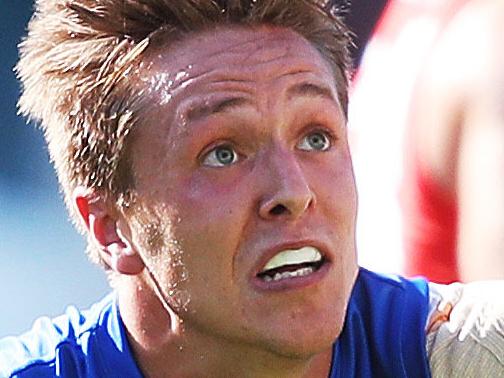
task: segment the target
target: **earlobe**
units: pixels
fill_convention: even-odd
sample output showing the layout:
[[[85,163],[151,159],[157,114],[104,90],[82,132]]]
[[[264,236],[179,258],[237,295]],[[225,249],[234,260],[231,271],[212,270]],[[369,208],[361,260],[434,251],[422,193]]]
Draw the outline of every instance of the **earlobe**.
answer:
[[[138,253],[132,251],[129,245],[120,241],[116,243],[112,243],[107,246],[107,255],[110,259],[110,265],[113,270],[119,273],[129,275],[136,275],[142,272],[144,268],[144,264],[143,261]]]
[[[74,192],[74,203],[88,230],[91,239],[99,249],[101,257],[110,268],[119,273],[129,275],[135,275],[141,273],[144,268],[144,264],[139,254],[134,249],[129,239],[125,237],[119,228],[118,215],[109,206],[104,197],[93,191],[78,188]]]

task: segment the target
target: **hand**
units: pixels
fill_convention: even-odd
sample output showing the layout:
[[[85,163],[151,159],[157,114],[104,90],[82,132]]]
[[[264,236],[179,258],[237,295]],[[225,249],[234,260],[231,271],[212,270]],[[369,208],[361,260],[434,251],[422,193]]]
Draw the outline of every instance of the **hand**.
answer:
[[[471,332],[483,339],[489,330],[494,327],[502,333],[504,333],[504,281],[479,281],[474,283],[462,284],[458,283],[447,285],[430,284],[431,290],[437,293],[441,298],[437,307],[438,312],[432,314],[428,332],[439,326],[441,322],[447,322],[447,329],[452,333],[458,333],[458,340],[463,341]]]

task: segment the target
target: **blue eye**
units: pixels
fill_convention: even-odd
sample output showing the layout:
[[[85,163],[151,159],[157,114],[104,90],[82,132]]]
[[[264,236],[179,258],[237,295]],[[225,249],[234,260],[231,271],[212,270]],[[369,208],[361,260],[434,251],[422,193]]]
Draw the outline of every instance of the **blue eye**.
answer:
[[[222,167],[230,165],[235,163],[238,159],[238,155],[231,146],[223,145],[216,147],[206,154],[203,160],[203,165],[213,167]]]
[[[331,142],[330,138],[326,132],[320,131],[316,131],[304,136],[302,140],[298,143],[297,147],[302,150],[307,151],[324,151],[328,150],[331,146]]]

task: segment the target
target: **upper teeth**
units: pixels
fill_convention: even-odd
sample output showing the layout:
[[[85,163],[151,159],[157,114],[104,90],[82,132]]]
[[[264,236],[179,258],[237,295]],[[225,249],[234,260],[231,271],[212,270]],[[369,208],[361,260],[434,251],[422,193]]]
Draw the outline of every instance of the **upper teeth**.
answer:
[[[323,258],[321,254],[316,247],[308,246],[299,249],[291,250],[285,250],[280,252],[267,262],[262,271],[272,270],[285,265],[292,265],[306,263],[314,263],[319,261]]]

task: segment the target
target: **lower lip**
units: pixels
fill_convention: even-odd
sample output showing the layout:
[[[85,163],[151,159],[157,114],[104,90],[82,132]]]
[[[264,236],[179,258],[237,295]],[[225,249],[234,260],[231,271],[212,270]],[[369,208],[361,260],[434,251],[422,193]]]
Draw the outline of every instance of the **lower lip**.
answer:
[[[318,270],[308,275],[304,276],[292,277],[284,279],[277,281],[271,281],[267,282],[260,278],[255,276],[252,281],[254,287],[261,291],[283,291],[300,289],[308,287],[314,285],[323,280],[323,279],[327,274],[330,268],[330,262],[326,261]]]

